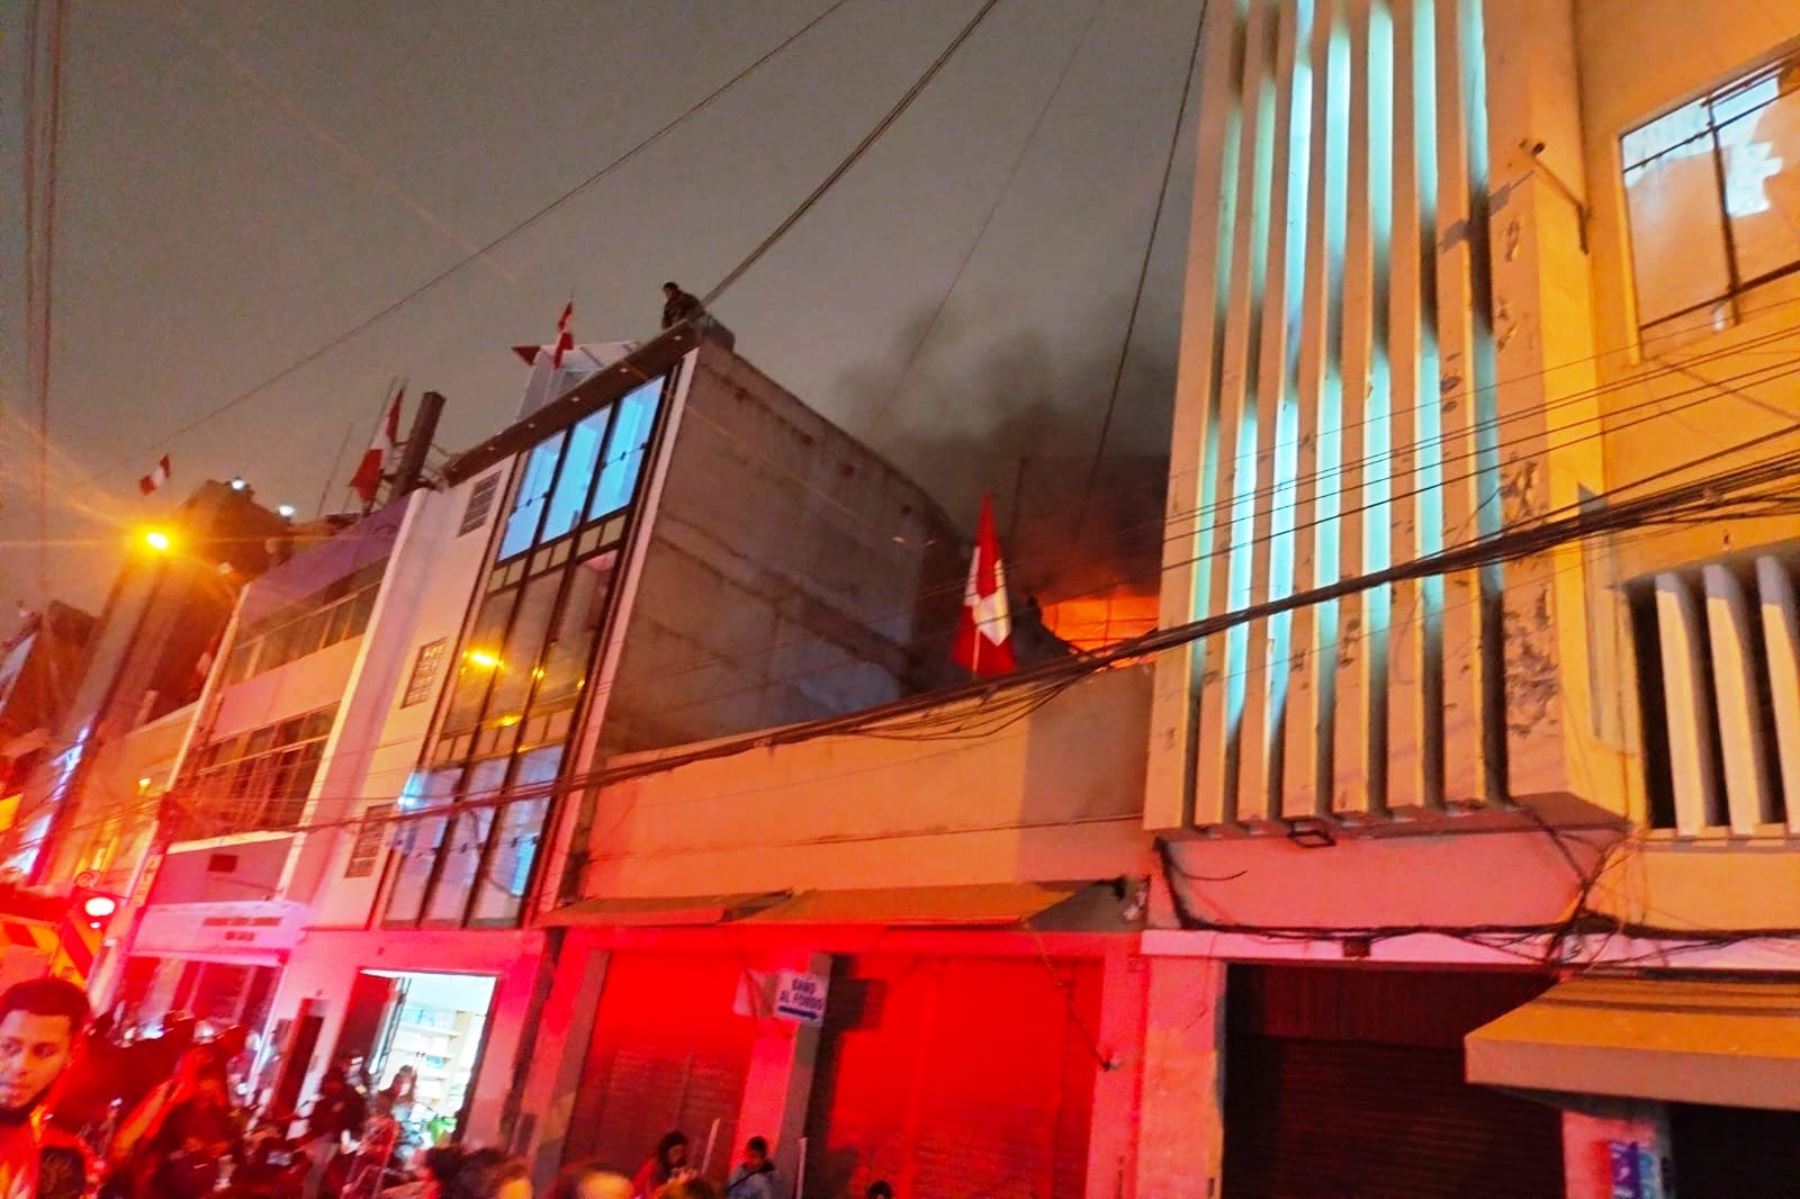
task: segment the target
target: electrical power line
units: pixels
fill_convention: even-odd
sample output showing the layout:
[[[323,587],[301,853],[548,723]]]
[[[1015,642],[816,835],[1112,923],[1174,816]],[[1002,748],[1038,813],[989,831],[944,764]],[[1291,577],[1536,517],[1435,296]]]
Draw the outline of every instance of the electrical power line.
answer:
[[[956,36],[915,82],[837,166],[760,242],[708,292],[701,298],[702,306],[709,307],[746,273],[806,215],[812,208],[882,137],[911,105],[980,25],[997,4],[999,0],[985,0],[981,6]]]
[[[1099,587],[1064,598],[1080,598],[1087,595],[1102,594],[1120,584],[1142,579],[1153,580],[1167,570],[1206,561],[1270,538],[1271,534],[1263,533],[1251,537],[1248,541],[1205,551],[1193,557],[1173,562],[1161,561],[1149,567],[1142,574],[1125,575]],[[649,675],[629,680],[634,684],[672,678],[691,670],[704,668],[719,657],[718,653],[710,653],[697,656],[686,660],[663,664],[663,668]],[[701,699],[662,709],[664,713],[675,711],[704,702],[711,702],[720,698],[760,689],[771,680],[763,680],[754,687],[741,688],[722,692],[711,692]],[[799,683],[810,677],[833,671],[840,667],[823,667],[772,680],[777,683]],[[953,626],[920,630],[916,635],[917,639],[928,639],[936,635],[946,635],[952,630]],[[1641,423],[1680,411],[1680,410],[1660,410],[1631,423]],[[1386,500],[1370,503],[1349,511],[1361,511],[1384,506],[1399,496],[1391,496]],[[1588,440],[1601,435],[1600,430],[1580,438],[1566,440],[1557,447],[1561,449],[1582,440]],[[902,616],[913,610],[913,604],[906,608],[892,612],[888,616]],[[950,583],[939,587],[927,588],[925,592],[944,591],[953,589]],[[400,741],[394,741],[371,747],[364,747],[365,752],[387,747]],[[1777,363],[1757,369],[1763,371],[1786,367],[1786,363]],[[617,681],[597,689],[595,693],[603,693],[608,689],[617,685]],[[1659,406],[1660,401],[1651,401],[1631,407]],[[1704,401],[1705,396],[1682,407],[1692,407]],[[784,647],[778,644],[767,651],[772,654]],[[394,773],[410,772],[411,766],[399,768]],[[1723,385],[1709,380],[1706,387],[1711,388]],[[954,589],[960,590],[963,584],[959,581],[954,584]],[[1164,538],[1166,544],[1182,538]],[[1307,523],[1311,525],[1324,522],[1317,520]],[[1146,522],[1145,528],[1159,522]],[[1617,425],[1605,432],[1616,431]],[[798,644],[797,639],[787,644]],[[1782,373],[1793,373],[1790,369]]]
[[[1101,465],[1120,394],[1132,339],[1140,312],[1171,180],[1193,81],[1197,71],[1210,0],[1201,0],[1191,50],[1170,133],[1169,145],[1133,296],[1112,378],[1107,406],[1096,441],[1075,526],[1075,537],[1078,542],[1084,532],[1089,502]]]
[[[165,443],[215,420],[289,378],[365,332],[561,208],[710,107],[717,99],[776,57],[848,3],[848,0],[835,0],[829,6],[697,102],[562,193],[472,251],[460,257],[417,286],[271,374],[190,421],[164,434],[160,442]],[[129,460],[122,457],[95,474],[103,474]]]
[[[1011,190],[1057,98],[1060,94],[1107,1],[1096,0],[1087,20],[1066,57],[1050,91],[1032,123],[993,201],[963,255],[953,276],[903,363],[886,398],[867,423],[867,435],[874,436],[897,400],[904,384],[936,329],[948,304]]]
[[[498,788],[491,794],[389,814],[381,822],[400,823],[602,786],[740,752],[834,736],[903,734],[907,719],[942,720],[942,709],[958,703],[985,700],[1004,689],[1007,703],[1028,705],[1042,698],[1030,688],[1067,687],[1110,666],[1155,655],[1256,620],[1403,581],[1453,573],[1539,554],[1555,546],[1609,532],[1641,528],[1673,513],[1708,512],[1722,518],[1739,492],[1758,497],[1757,487],[1781,486],[1783,495],[1793,496],[1792,478],[1800,468],[1800,451],[1788,451],[1631,499],[1609,493],[1599,510],[1557,509],[1525,526],[1383,569],[1153,632],[1085,657],[1021,669],[1003,683],[983,681],[905,699],[865,711],[735,736],[639,762],[607,767],[524,788]],[[1740,454],[1796,432],[1798,426],[1748,440],[1657,473],[1659,478],[1684,473],[1729,455]],[[309,832],[365,825],[366,815],[262,829],[266,832]],[[387,802],[392,796],[365,796],[365,800]],[[1624,493],[1638,490],[1642,483],[1621,489]]]

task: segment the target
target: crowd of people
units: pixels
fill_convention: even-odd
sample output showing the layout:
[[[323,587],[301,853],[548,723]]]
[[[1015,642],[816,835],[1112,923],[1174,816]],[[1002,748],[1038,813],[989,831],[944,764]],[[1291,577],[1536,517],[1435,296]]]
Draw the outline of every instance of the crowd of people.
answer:
[[[16,984],[0,994],[0,1199],[350,1199],[533,1199],[527,1163],[496,1149],[441,1145],[408,1154],[416,1081],[410,1067],[399,1068],[387,1087],[377,1092],[343,1065],[329,1069],[309,1112],[277,1112],[250,1128],[244,1117],[252,1067],[249,1034],[229,1028],[203,1041],[192,1018],[171,1016],[158,1036],[121,1044],[106,1019],[93,1019],[83,990],[61,979],[42,978]],[[721,1192],[692,1165],[688,1137],[676,1130],[663,1136],[634,1178],[591,1164],[566,1173],[554,1199],[776,1199],[787,1194],[763,1136],[749,1137]],[[892,1186],[881,1180],[867,1187],[866,1199],[896,1199]]]

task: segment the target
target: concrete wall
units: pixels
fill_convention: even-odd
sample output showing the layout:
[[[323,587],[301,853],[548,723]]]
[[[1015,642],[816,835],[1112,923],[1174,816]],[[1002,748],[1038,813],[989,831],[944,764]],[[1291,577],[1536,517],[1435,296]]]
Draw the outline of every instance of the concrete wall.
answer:
[[[208,742],[337,703],[344,698],[365,636],[349,638],[230,687],[220,696],[219,706],[205,733]]]
[[[1585,409],[1573,399],[1585,376],[1550,368],[1588,356],[1588,286],[1579,219],[1530,151],[1537,140],[1557,147],[1559,173],[1574,163],[1579,103],[1568,0],[1524,0],[1488,7],[1482,31],[1448,19],[1457,6],[1394,6],[1390,11],[1272,1],[1209,9],[1201,79],[1196,186],[1171,455],[1162,599],[1164,625],[1219,615],[1375,572],[1539,518],[1602,484],[1598,448],[1574,435]],[[1504,566],[1353,591],[1332,604],[1256,621],[1159,658],[1148,811],[1150,827],[1257,827],[1321,814],[1358,822],[1519,801],[1621,808],[1617,769],[1589,760],[1586,613],[1578,552],[1557,550]]]
[[[613,752],[649,749],[868,707],[947,678],[947,646],[960,596],[962,561],[950,521],[925,492],[749,364],[710,341],[702,344],[676,425],[665,485],[656,496],[641,580],[632,603],[615,690],[607,708],[604,745]]]
[[[600,792],[583,894],[587,896],[674,896],[809,889],[896,887],[1040,880],[1096,879],[1144,872],[1147,846],[1140,824],[1149,681],[1142,668],[1109,672],[1077,685],[1016,724],[977,739],[919,743],[868,737],[829,738],[741,753],[623,782]]]

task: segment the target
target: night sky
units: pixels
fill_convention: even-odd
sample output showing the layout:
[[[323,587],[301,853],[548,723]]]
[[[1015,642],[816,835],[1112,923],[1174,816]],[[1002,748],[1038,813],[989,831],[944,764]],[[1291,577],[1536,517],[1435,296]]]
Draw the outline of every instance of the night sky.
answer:
[[[120,529],[164,509],[205,478],[243,474],[265,502],[313,511],[348,429],[351,443],[329,492],[335,508],[392,376],[450,397],[439,444],[458,450],[506,424],[524,379],[510,344],[547,340],[572,290],[577,340],[644,339],[655,332],[665,277],[702,294],[781,220],[917,77],[976,9],[978,0],[850,0],[794,46],[593,189],[343,347],[192,434],[166,435],[331,339],[543,204],[692,104],[825,8],[830,0],[641,0],[635,3],[312,0],[80,0],[68,9],[57,221],[52,401],[51,594],[96,609],[119,560]],[[919,479],[966,525],[983,486],[1005,493],[1016,456],[1088,452],[1098,429],[1150,222],[1193,34],[1196,0],[1004,0],[886,139],[717,306],[746,358]],[[5,421],[0,472],[0,630],[12,627],[12,599],[39,603],[21,293],[21,2],[0,4],[0,158]],[[1112,440],[1117,452],[1163,452],[1172,384],[1192,165],[1185,131]],[[1085,34],[1078,58],[925,349],[904,381],[899,372],[995,202],[1070,52]],[[134,481],[165,451],[174,457],[175,483],[146,502]]]

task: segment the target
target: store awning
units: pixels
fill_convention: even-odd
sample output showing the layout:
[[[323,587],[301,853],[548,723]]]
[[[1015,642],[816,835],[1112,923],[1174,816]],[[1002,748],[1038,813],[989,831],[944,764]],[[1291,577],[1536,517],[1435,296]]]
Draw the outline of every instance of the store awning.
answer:
[[[1532,1001],[1466,1035],[1466,1072],[1469,1082],[1516,1089],[1800,1111],[1800,984],[1671,979],[1586,977],[1563,982]]]
[[[542,923],[551,926],[585,926],[637,927],[706,925],[745,918],[787,898],[785,891],[680,897],[616,897],[581,900],[546,913]]]
[[[804,892],[745,919],[747,923],[968,927],[998,927],[1034,924],[1062,906],[1102,891],[1115,911],[1124,905],[1110,884],[1072,883],[1002,883],[925,887],[815,891]]]

